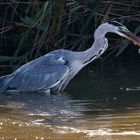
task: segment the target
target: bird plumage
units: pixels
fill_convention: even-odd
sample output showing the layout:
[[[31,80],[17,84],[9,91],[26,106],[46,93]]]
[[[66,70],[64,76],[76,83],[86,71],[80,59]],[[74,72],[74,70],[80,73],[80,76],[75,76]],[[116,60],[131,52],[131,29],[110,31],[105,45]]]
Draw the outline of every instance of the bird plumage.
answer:
[[[107,32],[112,32],[127,38],[127,35],[129,35],[128,39],[133,39],[133,36],[135,40],[135,42],[140,42],[140,41],[131,34],[129,34],[129,32],[127,28],[121,24],[117,22],[108,22],[104,23],[98,27],[94,34],[94,42],[91,48],[87,49],[86,51],[80,52],[76,52],[62,49],[54,51],[51,52],[32,61],[18,68],[16,71],[9,75],[1,77],[0,80],[0,93],[2,93],[10,89],[14,89],[19,92],[31,92],[47,90],[60,92],[60,91],[64,90],[67,85],[72,78],[85,66],[98,58],[105,52],[108,47],[108,41],[106,37],[105,36]],[[125,31],[126,32],[128,33],[125,35]]]

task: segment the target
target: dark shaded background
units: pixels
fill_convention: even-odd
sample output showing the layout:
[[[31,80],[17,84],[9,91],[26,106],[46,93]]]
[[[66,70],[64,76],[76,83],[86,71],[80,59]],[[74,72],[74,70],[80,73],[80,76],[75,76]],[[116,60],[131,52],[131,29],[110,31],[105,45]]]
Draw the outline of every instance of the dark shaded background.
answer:
[[[120,0],[116,1],[114,0],[107,1],[109,0],[25,0],[27,1],[19,0],[1,0],[0,5],[0,62],[1,66],[5,66],[20,65],[38,57],[51,51],[57,49],[63,48],[77,51],[81,51],[86,49],[90,47],[93,42],[93,35],[96,28],[102,23],[109,20],[116,20],[122,23],[127,26],[130,30],[139,36],[140,34],[140,1],[136,0],[131,1],[129,0]],[[139,47],[134,47],[129,41],[125,40],[120,37],[116,35],[108,34],[109,42],[109,47],[107,51],[103,56],[104,57],[96,62],[103,62],[110,59],[112,61],[123,61],[124,57],[128,56],[132,59],[139,57],[137,52]],[[119,57],[116,59],[117,55]],[[118,55],[122,54],[121,56]],[[125,50],[123,54],[122,53]]]

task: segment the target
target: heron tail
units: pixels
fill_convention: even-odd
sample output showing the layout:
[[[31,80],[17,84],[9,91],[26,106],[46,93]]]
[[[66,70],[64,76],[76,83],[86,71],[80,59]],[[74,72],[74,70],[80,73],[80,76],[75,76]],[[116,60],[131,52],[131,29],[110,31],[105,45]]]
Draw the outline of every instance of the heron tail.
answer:
[[[0,77],[0,93],[2,93],[8,88],[8,84],[10,80],[10,75],[8,75]]]

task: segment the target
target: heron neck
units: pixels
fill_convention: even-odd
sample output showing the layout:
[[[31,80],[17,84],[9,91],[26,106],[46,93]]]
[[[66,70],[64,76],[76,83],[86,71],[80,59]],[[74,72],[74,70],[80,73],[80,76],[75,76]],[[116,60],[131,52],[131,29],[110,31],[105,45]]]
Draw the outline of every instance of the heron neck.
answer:
[[[104,23],[105,24],[101,24],[96,30],[94,34],[94,44],[93,42],[92,47],[85,51],[81,53],[80,58],[80,59],[82,62],[83,66],[84,66],[88,64],[94,60],[98,58],[104,53],[108,46],[108,42],[106,38],[105,37],[106,33],[110,31],[108,27],[107,29],[108,24]]]
[[[95,37],[95,41],[94,42],[92,45],[92,47],[87,50],[83,52],[82,57],[82,63],[85,65],[89,64],[89,63],[98,58],[104,53],[108,46],[108,42],[106,38],[105,39],[105,35],[103,35],[99,37]]]

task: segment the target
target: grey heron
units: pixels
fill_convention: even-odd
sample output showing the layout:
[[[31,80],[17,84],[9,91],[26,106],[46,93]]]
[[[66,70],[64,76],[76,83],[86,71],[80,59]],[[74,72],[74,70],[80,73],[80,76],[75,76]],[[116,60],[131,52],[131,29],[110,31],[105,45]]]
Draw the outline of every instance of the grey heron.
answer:
[[[126,38],[129,40],[133,41],[134,44],[139,45],[140,45],[140,39],[129,31],[125,26],[120,23],[116,21],[110,21],[102,24],[97,28],[94,34],[94,42],[91,48],[88,49],[82,52],[76,52],[68,50],[62,49],[56,50],[51,52],[32,61],[25,64],[17,69],[16,71],[9,75],[3,76],[0,79],[0,93],[2,93],[10,89],[13,89],[19,92],[29,92],[44,91],[46,90],[59,92],[64,90],[67,85],[72,78],[85,66],[98,58],[105,52],[108,47],[108,41],[105,35],[109,32],[118,34],[118,35]]]

